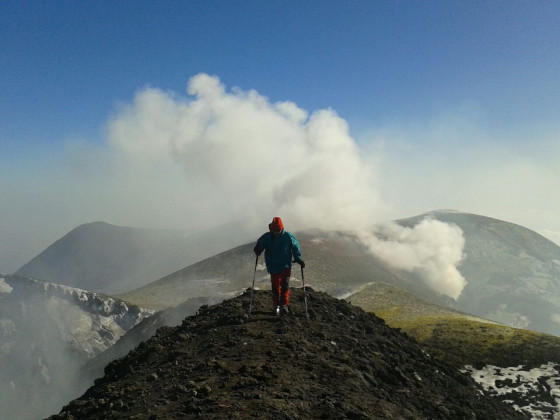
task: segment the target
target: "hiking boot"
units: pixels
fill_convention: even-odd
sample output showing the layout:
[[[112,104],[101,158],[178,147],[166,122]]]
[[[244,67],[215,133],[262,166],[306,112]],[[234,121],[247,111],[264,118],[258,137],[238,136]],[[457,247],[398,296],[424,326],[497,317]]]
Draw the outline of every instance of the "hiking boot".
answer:
[[[283,305],[281,308],[281,316],[289,315],[289,309],[287,305]]]

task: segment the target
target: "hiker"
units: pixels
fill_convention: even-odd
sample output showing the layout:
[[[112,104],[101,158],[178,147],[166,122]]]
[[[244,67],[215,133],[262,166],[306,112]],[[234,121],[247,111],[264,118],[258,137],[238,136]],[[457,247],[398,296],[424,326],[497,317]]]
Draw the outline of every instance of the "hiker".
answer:
[[[261,236],[254,247],[254,251],[258,258],[264,249],[267,270],[271,277],[272,295],[273,304],[276,315],[285,315],[289,314],[289,281],[291,274],[292,259],[304,268],[305,264],[301,257],[300,245],[294,236],[289,232],[284,230],[284,226],[280,217],[274,217],[272,223],[269,224],[269,231]]]

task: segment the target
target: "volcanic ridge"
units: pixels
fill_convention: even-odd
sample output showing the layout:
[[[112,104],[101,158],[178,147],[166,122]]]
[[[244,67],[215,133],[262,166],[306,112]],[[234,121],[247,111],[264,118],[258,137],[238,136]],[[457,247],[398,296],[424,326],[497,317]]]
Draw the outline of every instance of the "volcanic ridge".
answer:
[[[188,317],[178,327],[161,327],[156,334],[123,357],[106,366],[104,375],[78,399],[72,401],[49,419],[109,419],[236,418],[289,419],[312,418],[339,419],[512,419],[527,418],[508,405],[483,394],[470,377],[459,372],[455,367],[429,355],[411,338],[404,333],[389,327],[375,315],[322,292],[307,290],[308,318],[306,314],[304,292],[300,289],[292,289],[291,314],[280,318],[272,315],[270,292],[257,290],[253,293],[252,313],[248,315],[251,291],[213,306],[202,306],[196,315]]]

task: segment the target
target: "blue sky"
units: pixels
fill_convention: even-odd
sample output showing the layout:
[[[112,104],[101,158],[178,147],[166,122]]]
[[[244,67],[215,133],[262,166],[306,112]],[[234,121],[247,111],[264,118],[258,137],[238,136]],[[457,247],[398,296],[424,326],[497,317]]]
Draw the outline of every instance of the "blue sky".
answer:
[[[548,123],[555,118],[559,99],[558,75],[560,67],[557,51],[560,35],[557,26],[560,10],[558,2],[472,1],[393,2],[385,1],[322,1],[80,2],[7,1],[2,3],[2,117],[3,137],[10,141],[59,142],[76,135],[95,142],[116,101],[128,101],[141,86],[150,85],[183,93],[189,76],[202,72],[217,75],[227,85],[256,90],[273,100],[290,100],[309,110],[330,107],[359,128],[381,121],[423,119],[466,102],[477,103],[496,124],[517,125]]]
[[[521,224],[560,239],[560,229],[557,168],[560,97],[560,3],[553,1],[206,1],[3,1],[0,5],[1,72],[0,85],[0,191],[6,204],[0,235],[11,240],[0,246],[0,270],[9,271],[78,224],[100,219],[119,224],[160,225],[153,210],[150,217],[117,215],[106,210],[111,196],[107,192],[118,173],[99,174],[91,162],[125,159],[116,149],[130,143],[116,139],[110,128],[135,106],[139,93],[151,88],[166,95],[177,106],[197,99],[185,91],[190,79],[200,73],[215,76],[231,95],[254,91],[270,105],[288,101],[310,115],[329,108],[346,124],[352,140],[378,176],[373,188],[391,211],[379,212],[378,218],[404,217],[441,207],[476,212]],[[164,201],[172,202],[182,192],[170,190]],[[88,211],[67,204],[81,200]],[[111,205],[129,209],[134,205],[115,202]],[[97,199],[86,197],[84,190],[95,192]],[[22,252],[13,252],[14,237]],[[104,203],[102,211],[93,203]]]

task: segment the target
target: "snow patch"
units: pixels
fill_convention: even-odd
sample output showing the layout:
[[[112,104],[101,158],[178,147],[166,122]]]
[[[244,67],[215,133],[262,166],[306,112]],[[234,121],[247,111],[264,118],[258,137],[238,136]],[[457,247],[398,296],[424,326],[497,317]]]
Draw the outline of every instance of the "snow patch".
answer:
[[[321,245],[325,242],[324,239],[316,238],[312,238],[310,242],[315,245]]]
[[[4,294],[11,293],[13,289],[13,288],[6,283],[4,278],[2,277],[0,277],[0,293],[6,293]]]
[[[17,332],[17,330],[16,326],[12,320],[11,319],[3,318],[4,319],[0,319],[0,336],[3,337],[7,337],[12,335]]]
[[[362,291],[367,288],[376,283],[374,282],[368,282],[368,283],[352,288],[349,289],[344,292],[342,292],[336,296],[334,296],[338,299],[346,299],[351,296]]]
[[[37,365],[39,369],[40,375],[41,378],[44,383],[44,384],[49,385],[51,382],[51,380],[48,368],[43,362],[42,358],[40,356],[37,361]]]
[[[527,329],[530,323],[530,318],[523,314],[516,312],[509,312],[508,309],[507,304],[500,304],[495,310],[484,315],[485,318],[491,319],[500,323],[511,326],[516,328],[520,328]]]
[[[513,406],[518,411],[530,415],[532,419],[539,419],[560,418],[559,406],[560,402],[560,364],[550,362],[537,368],[525,369],[521,365],[516,367],[499,367],[492,365],[488,365],[479,370],[467,364],[462,372],[467,373],[481,386],[486,393],[499,397],[503,400],[512,403],[518,401]],[[521,405],[520,401],[526,401],[525,405]],[[546,402],[551,400],[555,403]]]
[[[147,317],[152,315],[154,311],[141,308],[129,308],[125,302],[115,298],[73,287],[27,278],[25,287],[41,290],[45,304],[45,313],[53,322],[62,341],[69,344],[86,358],[91,358],[110,347],[127,331]],[[14,327],[6,322],[0,322],[0,332],[7,336],[12,335]],[[21,319],[26,319],[29,309],[25,301],[19,302],[21,313]],[[43,377],[49,378],[48,372]]]

